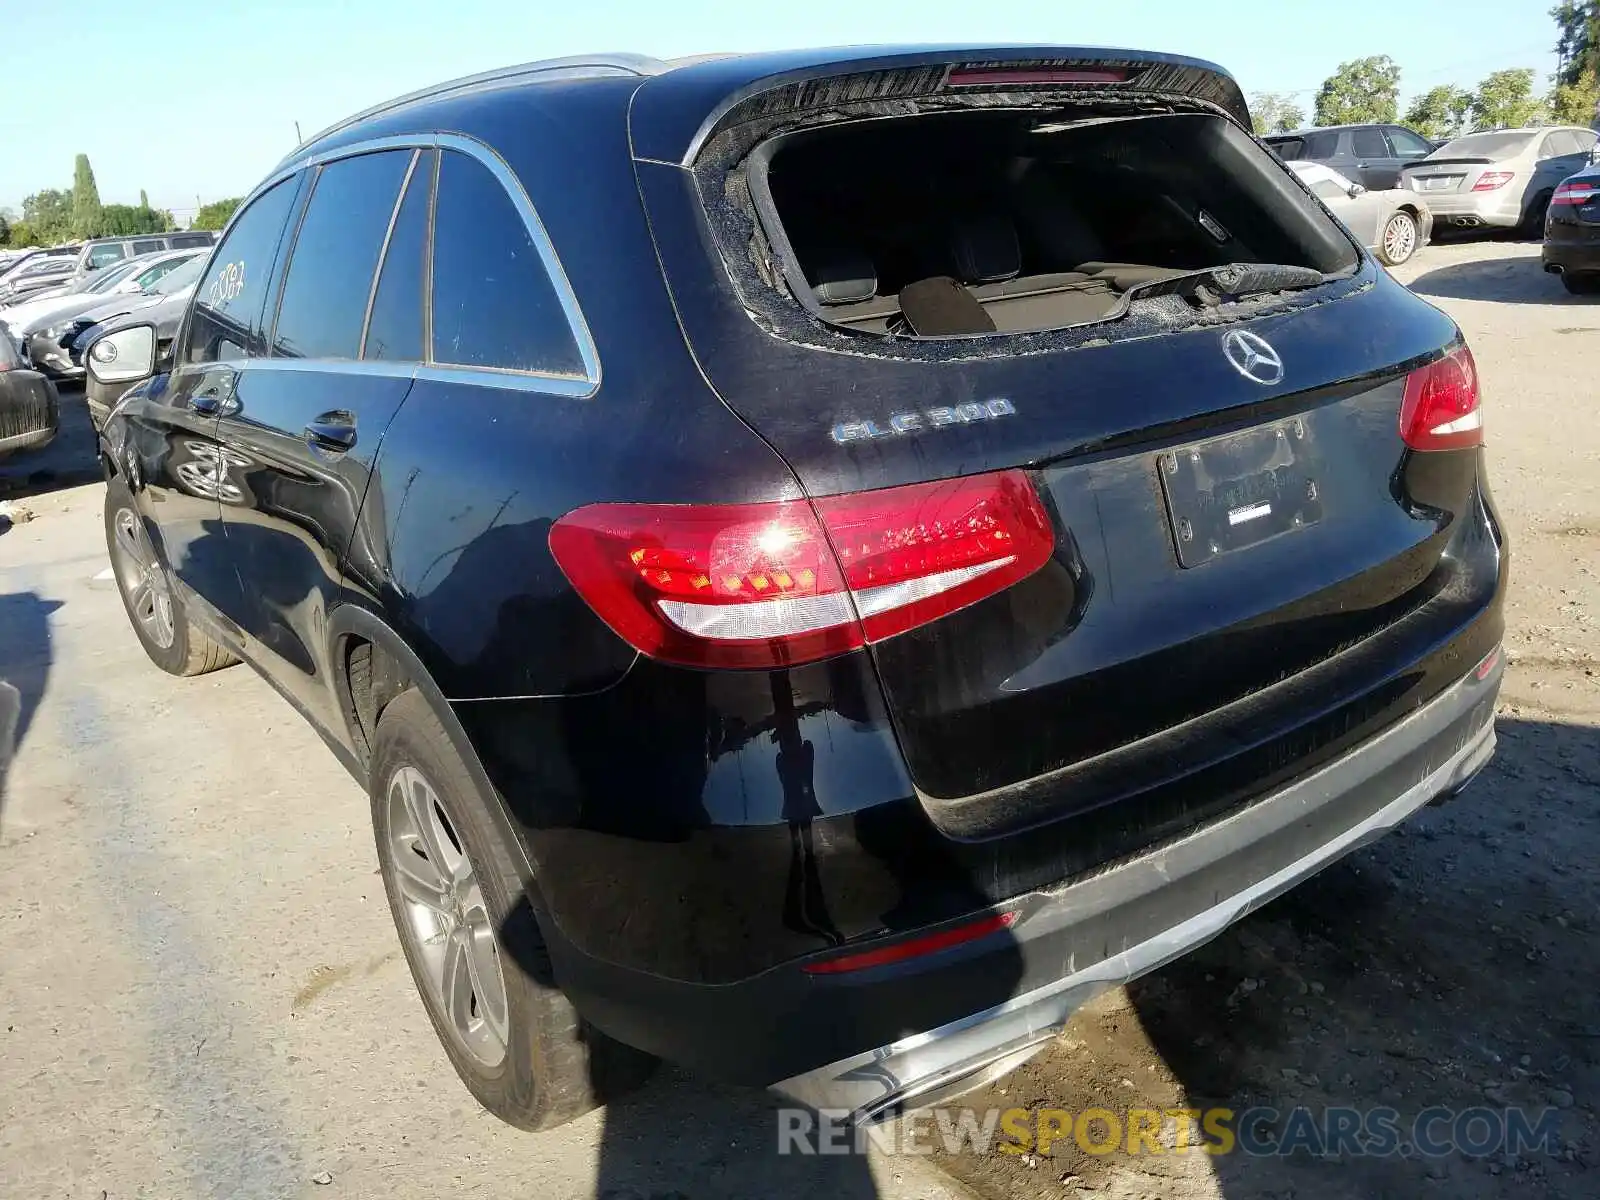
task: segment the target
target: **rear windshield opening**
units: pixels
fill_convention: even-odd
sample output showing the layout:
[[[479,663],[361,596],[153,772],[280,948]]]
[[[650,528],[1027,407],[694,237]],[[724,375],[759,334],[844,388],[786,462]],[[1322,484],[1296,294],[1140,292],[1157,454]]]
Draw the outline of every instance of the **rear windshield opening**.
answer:
[[[1232,123],[1206,113],[1112,116],[991,110],[860,121],[788,134],[766,153],[767,223],[778,222],[792,260],[788,273],[803,304],[831,325],[879,335],[938,337],[1054,329],[1112,319],[1126,310],[1132,290],[1213,266],[1259,263],[1305,268],[1327,275],[1351,272],[1359,260],[1349,239],[1266,152]]]

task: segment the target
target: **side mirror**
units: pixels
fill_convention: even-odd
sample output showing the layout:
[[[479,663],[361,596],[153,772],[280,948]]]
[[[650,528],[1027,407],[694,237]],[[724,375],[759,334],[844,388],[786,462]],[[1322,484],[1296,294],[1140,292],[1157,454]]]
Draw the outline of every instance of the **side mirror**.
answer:
[[[1348,195],[1352,198],[1358,197],[1366,193],[1368,189],[1365,186],[1358,183],[1352,183],[1348,190]]]
[[[89,347],[85,357],[88,371],[97,382],[104,384],[129,384],[155,375],[157,365],[157,341],[155,327],[149,323],[127,327],[98,339]]]

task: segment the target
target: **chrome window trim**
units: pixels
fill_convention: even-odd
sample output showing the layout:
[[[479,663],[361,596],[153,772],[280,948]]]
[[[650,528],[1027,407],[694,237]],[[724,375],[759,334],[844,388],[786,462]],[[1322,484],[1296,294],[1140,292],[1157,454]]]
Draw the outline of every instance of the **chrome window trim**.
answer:
[[[267,190],[306,168],[315,168],[340,159],[386,150],[431,148],[461,152],[486,167],[506,191],[519,213],[557,295],[585,369],[582,376],[432,362],[431,328],[424,350],[428,358],[418,365],[416,377],[587,398],[598,392],[603,376],[596,346],[573,289],[542,222],[519,179],[504,160],[487,144],[462,134],[437,132],[392,135],[347,144],[298,159],[259,184],[239,207],[217,241],[224,239],[235,221]],[[247,359],[251,367],[276,359]],[[426,304],[431,304],[431,248],[430,244],[430,277]]]
[[[242,373],[256,371],[315,371],[323,373],[422,379],[439,382],[482,386],[580,398],[592,395],[591,381],[577,376],[537,375],[529,372],[404,361],[275,357],[222,361],[212,364],[186,364],[184,369],[198,369],[221,365],[230,366]]]
[[[422,154],[420,150],[413,151],[400,184],[399,190],[383,237],[368,294],[355,357],[364,360],[366,346],[375,300],[387,261],[387,257],[401,209]]]

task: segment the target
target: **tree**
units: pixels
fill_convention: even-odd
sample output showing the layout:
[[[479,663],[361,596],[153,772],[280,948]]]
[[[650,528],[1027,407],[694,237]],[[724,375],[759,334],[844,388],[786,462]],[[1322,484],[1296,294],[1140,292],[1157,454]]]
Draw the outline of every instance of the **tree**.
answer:
[[[71,225],[74,235],[83,238],[95,236],[99,228],[102,208],[93,172],[86,154],[78,154],[75,159],[74,180],[72,192]]]
[[[1304,111],[1293,99],[1293,93],[1256,92],[1251,95],[1249,104],[1255,131],[1258,135],[1291,131],[1304,126]]]
[[[1335,73],[1327,79],[1317,93],[1315,103],[1315,122],[1318,126],[1372,122],[1394,122],[1397,116],[1400,69],[1387,55],[1379,55],[1341,63]]]
[[[1600,127],[1600,0],[1564,0],[1549,13],[1558,25],[1558,41],[1555,47],[1559,61],[1554,90],[1548,101],[1553,121]]]
[[[68,192],[58,189],[44,189],[25,198],[22,203],[22,220],[34,240],[29,244],[50,245],[66,240],[71,237],[72,215],[71,197]]]
[[[198,230],[221,230],[242,201],[242,196],[205,204],[197,212],[191,228]]]
[[[7,210],[0,210],[0,246],[9,245],[11,236],[11,222],[9,218]]]
[[[14,247],[37,247],[48,246],[52,244],[52,239],[44,236],[32,224],[25,220],[20,219],[10,225],[10,245]]]
[[[147,192],[141,188],[139,195],[139,208],[148,210],[150,207]]]
[[[1472,92],[1446,84],[1437,86],[1414,98],[1404,117],[1404,123],[1428,138],[1437,141],[1444,141],[1460,135],[1464,130],[1473,101]]]
[[[1545,100],[1532,94],[1535,71],[1531,68],[1513,68],[1494,72],[1481,82],[1472,100],[1472,121],[1475,129],[1512,128],[1543,123],[1549,118]]]
[[[165,214],[144,206],[137,207],[126,205],[112,204],[103,206],[97,236],[124,235],[165,232],[169,227]]]

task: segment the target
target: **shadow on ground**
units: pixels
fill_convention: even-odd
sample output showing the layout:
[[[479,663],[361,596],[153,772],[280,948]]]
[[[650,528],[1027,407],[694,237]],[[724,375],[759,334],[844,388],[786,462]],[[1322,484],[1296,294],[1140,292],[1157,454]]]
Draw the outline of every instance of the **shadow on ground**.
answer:
[[[24,452],[0,459],[0,500],[19,499],[63,488],[97,481],[101,476],[97,460],[97,439],[88,411],[83,390],[81,386],[61,389],[60,394],[60,430],[50,444],[42,449]]]
[[[1537,254],[1527,256],[1487,258],[1454,263],[1423,273],[1407,285],[1411,290],[1422,296],[1524,304],[1555,304],[1600,307],[1595,298],[1573,295],[1567,292],[1558,276],[1545,272]]]
[[[52,664],[49,617],[60,605],[60,601],[46,600],[31,592],[0,595],[0,683],[9,684],[15,696],[0,695],[0,815],[2,819],[7,769],[16,750],[20,748],[46,689]]]

